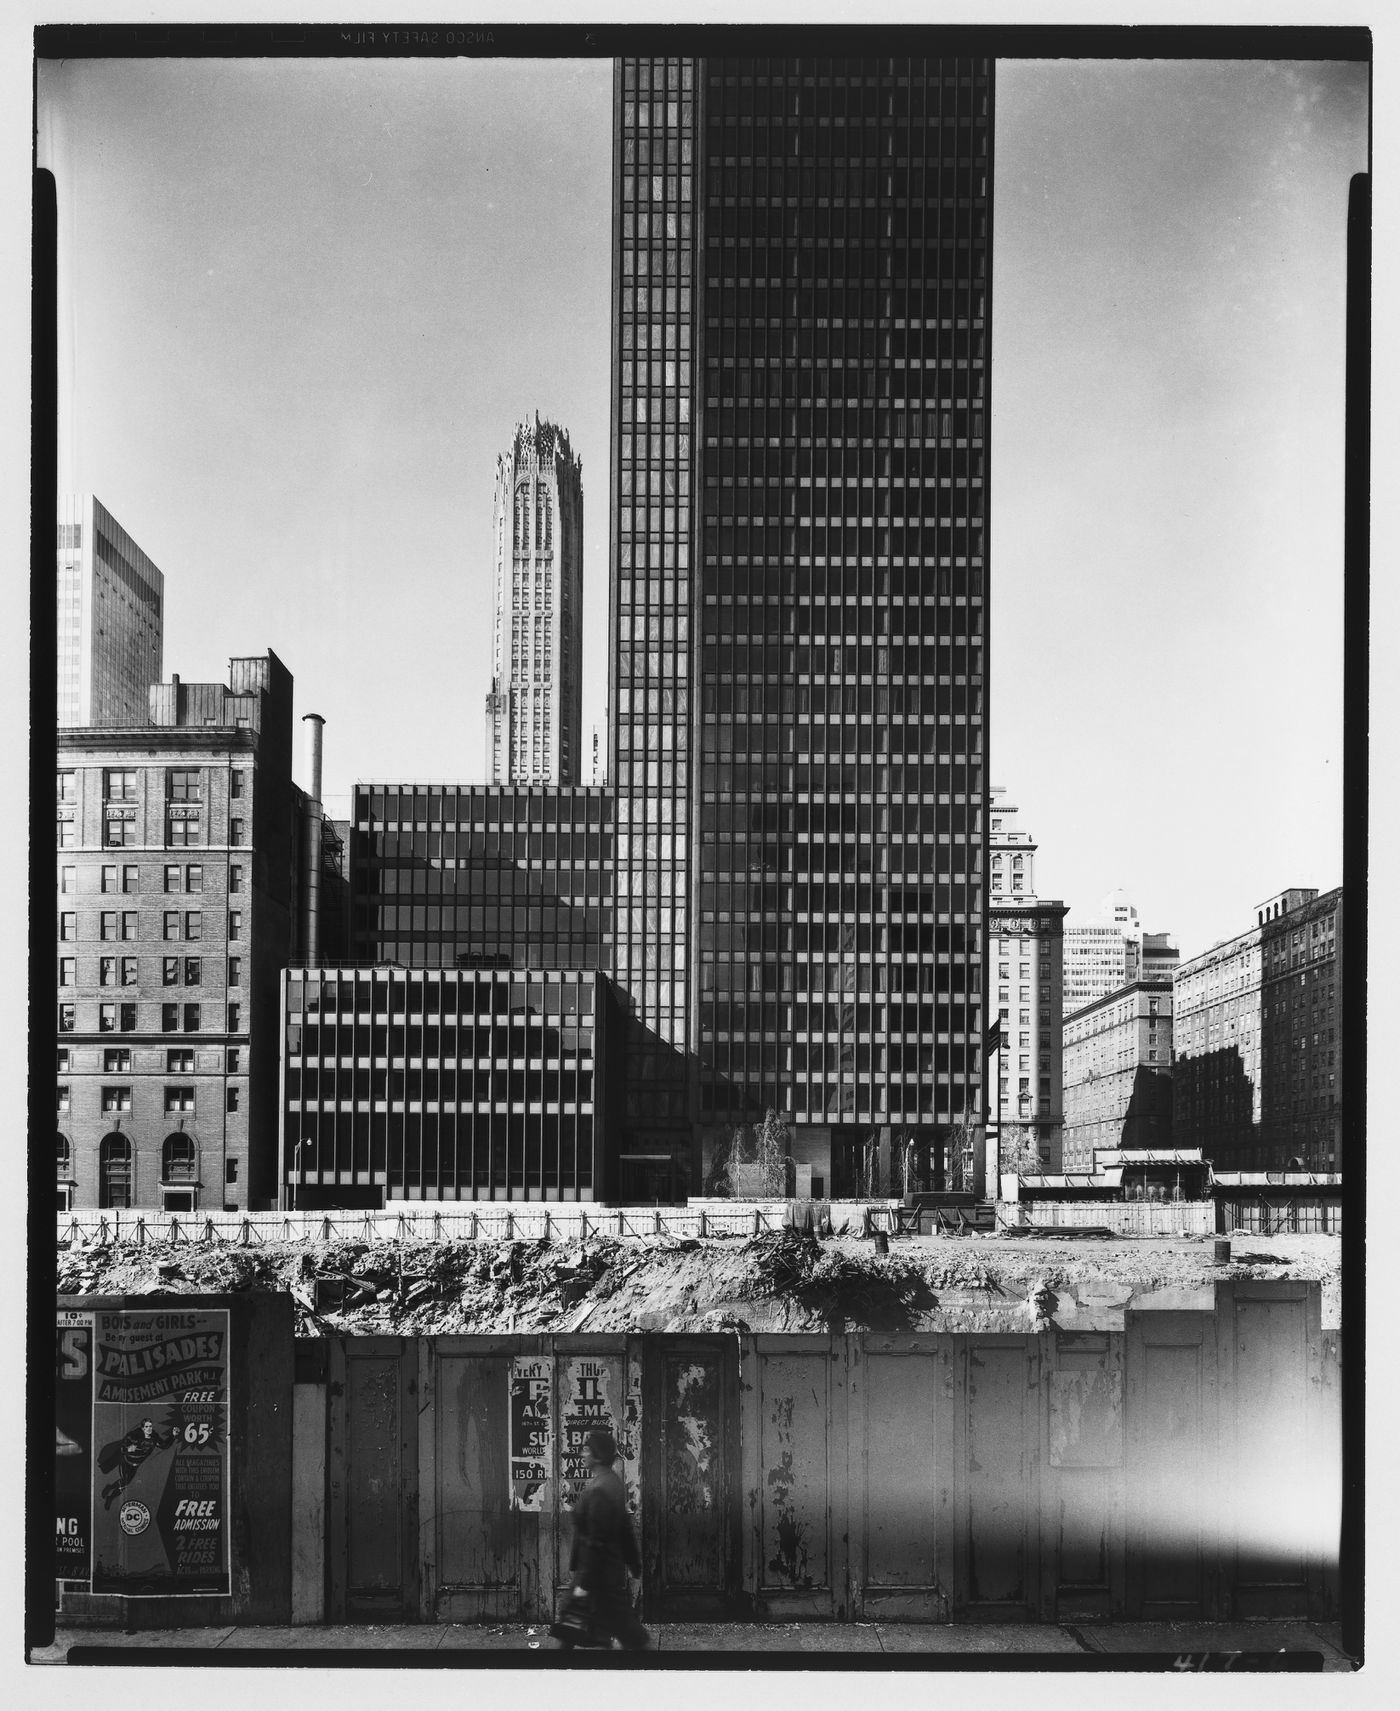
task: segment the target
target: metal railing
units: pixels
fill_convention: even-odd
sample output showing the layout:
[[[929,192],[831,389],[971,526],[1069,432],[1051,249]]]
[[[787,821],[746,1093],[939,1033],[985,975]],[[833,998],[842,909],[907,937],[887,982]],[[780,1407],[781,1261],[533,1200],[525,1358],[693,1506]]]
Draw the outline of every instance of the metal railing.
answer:
[[[206,1212],[174,1213],[145,1209],[68,1211],[57,1213],[57,1239],[73,1248],[123,1242],[133,1244],[215,1241],[251,1247],[274,1241],[310,1243],[319,1241],[568,1240],[601,1236],[628,1238],[750,1236],[781,1231],[786,1219],[786,1203],[727,1203],[694,1207],[608,1207],[583,1203],[485,1203],[444,1208],[440,1204],[420,1209],[270,1211],[246,1213]],[[893,1211],[879,1204],[869,1209],[882,1227],[892,1228]],[[860,1230],[865,1203],[843,1210],[842,1218]]]

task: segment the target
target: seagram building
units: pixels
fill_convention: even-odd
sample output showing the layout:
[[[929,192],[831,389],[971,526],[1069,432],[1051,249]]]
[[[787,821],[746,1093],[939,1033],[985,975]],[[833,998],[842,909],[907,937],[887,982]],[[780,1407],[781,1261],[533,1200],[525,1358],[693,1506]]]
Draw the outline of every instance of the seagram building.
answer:
[[[787,1117],[796,1157],[829,1194],[898,1186],[904,1158],[932,1185],[955,1125],[981,1124],[984,1011],[986,484],[993,71],[989,59],[635,59],[620,61],[615,81],[612,569],[609,704],[616,810],[615,979],[627,1014],[620,1184],[624,1195],[662,1198],[699,1190],[719,1143],[772,1106]]]

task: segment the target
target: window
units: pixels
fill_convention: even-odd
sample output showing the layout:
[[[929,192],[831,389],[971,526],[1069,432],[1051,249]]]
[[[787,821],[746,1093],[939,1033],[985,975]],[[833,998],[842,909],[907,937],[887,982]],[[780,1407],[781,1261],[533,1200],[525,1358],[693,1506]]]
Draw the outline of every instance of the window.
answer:
[[[186,940],[199,940],[202,936],[202,911],[196,910],[186,911],[184,936]]]
[[[231,1157],[225,1160],[225,1180],[227,1184],[235,1184],[238,1180],[238,1159]]]
[[[226,1069],[229,1074],[239,1074],[241,1060],[240,1055],[240,1048],[234,1047],[226,1049]]]
[[[241,936],[242,911],[230,911],[228,919],[228,936],[230,940],[237,941]]]
[[[76,958],[72,956],[64,956],[59,958],[59,964],[58,983],[60,987],[71,987],[76,985]]]
[[[239,1108],[240,1091],[237,1085],[229,1085],[226,1090],[226,1111],[230,1113],[238,1112]]]
[[[139,887],[139,866],[127,864],[122,867],[122,892],[129,894],[135,894]]]
[[[76,893],[76,867],[69,865],[64,865],[59,868],[59,890],[62,894],[71,895]]]
[[[58,1008],[58,1032],[63,1033],[74,1032],[75,1022],[75,1006],[70,1002],[60,1004]]]
[[[229,868],[229,882],[228,887],[230,894],[242,893],[243,887],[243,868],[236,864]]]
[[[167,807],[167,846],[171,848],[194,847],[201,842],[201,822],[199,808],[172,804]]]
[[[202,864],[187,864],[185,871],[186,890],[191,893],[202,893]]]
[[[230,834],[229,841],[232,846],[242,846],[244,842],[244,823],[243,818],[230,818]]]
[[[166,911],[163,915],[163,937],[167,940],[177,940],[180,935],[180,917],[178,911]]]
[[[195,1146],[191,1137],[181,1132],[166,1137],[162,1149],[162,1182],[189,1182],[195,1179]]]
[[[101,869],[101,890],[104,894],[115,893],[118,889],[119,868],[115,865],[104,864]]]
[[[128,1208],[131,1203],[131,1184],[132,1162],[130,1143],[119,1134],[111,1134],[103,1138],[99,1153],[99,1203],[102,1208]]]
[[[241,1028],[241,1006],[237,1003],[230,1003],[227,1008],[228,1013],[227,1028],[229,1032],[239,1032]]]
[[[187,957],[184,961],[184,984],[188,986],[196,986],[200,984],[201,978],[201,965],[199,957]]]
[[[122,1003],[118,1006],[119,1014],[120,1032],[135,1032],[137,1025],[137,1008],[135,1003]]]
[[[57,1112],[66,1113],[70,1111],[70,1089],[68,1085],[62,1084],[57,1086]]]
[[[101,911],[100,916],[100,938],[104,941],[113,941],[117,939],[118,933],[118,916],[116,911]]]
[[[56,1069],[59,1074],[68,1074],[70,1059],[70,1054],[68,1048],[57,1048],[57,1055]]]
[[[179,1074],[192,1074],[194,1070],[195,1053],[191,1048],[171,1048],[166,1051],[166,1073],[170,1075]]]
[[[59,803],[71,804],[77,801],[77,784],[76,771],[72,769],[60,769],[57,774],[57,799]]]
[[[184,1007],[183,1017],[184,1031],[189,1032],[196,1032],[200,1030],[200,1005],[195,1003],[186,1003]]]
[[[104,843],[106,847],[117,848],[134,846],[137,842],[135,818],[115,817],[108,816],[104,824]]]
[[[130,1112],[132,1108],[132,1098],[130,1085],[112,1085],[102,1087],[101,1108],[104,1113]]]
[[[71,1172],[71,1148],[67,1137],[60,1132],[57,1135],[57,1173],[60,1178],[68,1177]]]
[[[202,776],[199,769],[170,769],[167,773],[167,802],[198,803],[202,801]]]
[[[180,978],[180,959],[176,957],[164,957],[162,961],[162,981],[165,986],[178,985]]]
[[[121,1048],[109,1048],[104,1051],[103,1067],[106,1074],[119,1074],[130,1073],[131,1063],[131,1054],[129,1049]]]
[[[103,986],[115,986],[117,979],[117,958],[104,955],[99,962],[99,984]]]
[[[233,770],[230,776],[230,796],[235,799],[241,798],[244,794],[244,773],[240,770]]]
[[[168,893],[176,893],[182,889],[182,880],[183,870],[179,864],[166,864],[164,868],[164,890]]]
[[[229,957],[228,962],[228,971],[227,984],[231,987],[238,987],[241,983],[241,957]]]
[[[77,842],[75,821],[71,818],[59,817],[57,824],[57,832],[56,845],[59,849],[71,849],[76,847]]]
[[[72,941],[76,939],[76,917],[75,912],[69,911],[60,912],[59,923],[59,938],[63,941]]]
[[[161,1006],[161,1027],[163,1032],[177,1032],[179,1025],[179,1005],[174,1003],[166,1003]]]
[[[166,1086],[164,1094],[164,1108],[167,1113],[192,1113],[195,1109],[195,1089],[191,1086]]]
[[[139,917],[137,911],[123,911],[121,918],[121,939],[128,942],[135,941],[138,937],[138,929]]]
[[[107,769],[104,773],[104,797],[107,802],[134,803],[137,799],[135,770],[125,769]]]

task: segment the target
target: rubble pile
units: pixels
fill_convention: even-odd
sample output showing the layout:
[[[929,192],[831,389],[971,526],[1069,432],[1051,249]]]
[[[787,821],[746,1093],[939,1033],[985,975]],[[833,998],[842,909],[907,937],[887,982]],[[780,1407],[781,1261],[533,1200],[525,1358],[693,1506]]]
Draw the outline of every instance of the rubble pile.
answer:
[[[754,1237],[591,1236],[585,1240],[280,1241],[243,1245],[213,1240],[59,1246],[57,1288],[64,1295],[228,1294],[248,1290],[287,1292],[295,1303],[299,1335],[401,1335],[632,1331],[906,1331],[921,1329],[1043,1328],[1100,1304],[1110,1307],[1144,1292],[1186,1290],[1229,1277],[1308,1278],[1322,1282],[1324,1323],[1339,1323],[1339,1241],[1326,1236],[1255,1237],[1226,1264],[1215,1261],[1209,1239],[1161,1238],[1089,1243],[990,1236],[973,1240],[931,1237],[896,1242],[886,1256],[858,1236],[791,1230]]]

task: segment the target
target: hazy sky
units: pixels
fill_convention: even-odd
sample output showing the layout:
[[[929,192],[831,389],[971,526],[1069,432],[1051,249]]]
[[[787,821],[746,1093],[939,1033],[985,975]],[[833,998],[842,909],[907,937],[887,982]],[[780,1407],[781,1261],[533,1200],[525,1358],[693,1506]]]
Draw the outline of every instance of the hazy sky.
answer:
[[[166,574],[166,675],[218,680],[230,655],[274,649],[294,673],[298,709],[325,715],[327,806],[344,814],[356,778],[472,780],[483,776],[494,464],[517,419],[537,411],[566,425],[583,460],[585,496],[585,723],[605,722],[611,73],[607,62],[108,62],[41,68],[41,156],[54,164],[72,257],[70,486],[95,492]],[[1125,887],[1150,930],[1175,932],[1186,956],[1251,924],[1253,904],[1294,883],[1328,888],[1341,881],[1343,335],[1347,180],[1366,165],[1366,68],[1271,63],[1001,63],[997,90],[991,458],[991,769],[1039,840],[1038,887],[1085,919],[1108,889]]]

